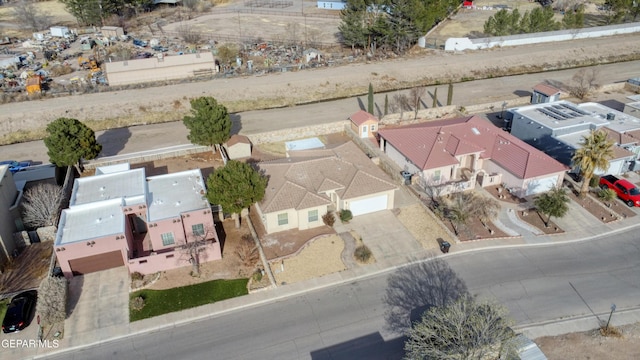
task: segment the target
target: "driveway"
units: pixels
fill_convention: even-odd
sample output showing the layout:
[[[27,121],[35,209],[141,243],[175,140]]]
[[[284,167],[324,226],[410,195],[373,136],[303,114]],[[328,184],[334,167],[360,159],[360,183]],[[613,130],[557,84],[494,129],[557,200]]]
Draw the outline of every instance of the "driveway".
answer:
[[[386,210],[355,217],[347,224],[339,224],[339,220],[334,226],[339,233],[344,231],[355,230],[372,252],[377,261],[398,256],[404,256],[423,252],[424,250],[420,244],[394,215],[391,210]]]
[[[100,339],[109,338],[116,334],[115,330],[120,329],[120,334],[123,327],[129,328],[129,282],[128,271],[126,267],[121,267],[74,277],[69,283],[69,315],[65,322],[64,341],[70,346],[75,346],[86,344],[86,339],[92,332],[97,332]],[[93,335],[88,339],[95,339],[95,333]]]

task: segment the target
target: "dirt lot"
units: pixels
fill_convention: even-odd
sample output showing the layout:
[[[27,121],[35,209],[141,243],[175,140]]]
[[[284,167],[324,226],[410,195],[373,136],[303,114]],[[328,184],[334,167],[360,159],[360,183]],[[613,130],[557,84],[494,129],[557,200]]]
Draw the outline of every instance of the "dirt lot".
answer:
[[[543,337],[534,340],[549,360],[606,360],[610,359],[621,360],[631,360],[640,358],[640,324],[637,323],[616,328],[620,331],[621,336],[604,337],[600,335],[599,330],[594,330],[585,332],[573,333],[552,337]]]

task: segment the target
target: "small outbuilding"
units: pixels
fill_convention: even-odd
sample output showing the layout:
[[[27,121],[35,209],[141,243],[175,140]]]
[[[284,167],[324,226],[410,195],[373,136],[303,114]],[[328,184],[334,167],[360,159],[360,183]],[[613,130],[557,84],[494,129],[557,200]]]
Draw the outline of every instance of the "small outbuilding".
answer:
[[[348,117],[351,122],[351,129],[358,134],[359,137],[363,138],[374,137],[378,130],[378,125],[379,121],[377,117],[363,110],[361,110]]]
[[[560,100],[561,90],[551,85],[545,83],[541,83],[533,87],[533,92],[531,98],[531,104],[546,103],[554,102]]]
[[[241,135],[234,134],[236,135],[232,135],[225,145],[225,149],[229,158],[231,160],[251,157],[252,145],[248,137]]]
[[[101,28],[101,32],[104,37],[111,38],[119,38],[124,35],[124,31],[122,27],[112,26],[104,26]]]

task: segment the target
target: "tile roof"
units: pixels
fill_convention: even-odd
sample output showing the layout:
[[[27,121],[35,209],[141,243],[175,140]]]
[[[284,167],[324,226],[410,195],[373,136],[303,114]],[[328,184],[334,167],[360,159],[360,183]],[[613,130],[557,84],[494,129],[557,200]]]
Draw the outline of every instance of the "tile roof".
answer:
[[[547,96],[552,96],[561,92],[561,90],[555,87],[545,83],[541,83],[533,87],[533,90]]]
[[[378,118],[371,114],[363,110],[360,110],[352,115],[351,115],[349,119],[357,125],[361,125],[367,121],[372,120],[376,122],[379,122]]]
[[[332,203],[326,192],[332,190],[339,194],[342,199],[349,199],[390,190],[397,189],[390,178],[381,170],[351,141],[334,148],[321,151],[298,152],[308,156],[297,156],[258,163],[259,168],[269,177],[269,181],[264,198],[260,204],[262,211],[268,213],[293,208],[298,210]]]
[[[545,175],[566,170],[566,167],[549,156],[477,116],[470,117],[435,121],[395,128],[382,128],[379,135],[387,141],[422,170],[458,164],[456,156],[479,153],[481,158],[489,159],[519,178],[523,179]]]

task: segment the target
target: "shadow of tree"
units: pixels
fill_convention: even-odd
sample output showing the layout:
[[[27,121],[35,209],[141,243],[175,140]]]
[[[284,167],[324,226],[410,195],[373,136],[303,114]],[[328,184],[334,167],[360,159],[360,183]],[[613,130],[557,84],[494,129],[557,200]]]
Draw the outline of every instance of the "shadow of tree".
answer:
[[[361,110],[365,111],[367,110],[366,107],[363,102],[361,98],[358,97],[357,99],[358,105],[360,109]]]
[[[454,301],[463,295],[468,295],[468,290],[466,284],[444,260],[438,259],[433,260],[405,267],[400,269],[389,277],[387,289],[383,298],[386,308],[385,313],[386,329],[399,334],[405,333],[411,326],[412,322],[419,320],[423,312],[434,306],[442,306]]]
[[[242,128],[242,124],[241,115],[238,113],[231,113],[230,115],[230,119],[232,123],[232,126],[230,131],[230,135],[239,134]]]
[[[110,129],[101,133],[97,138],[97,142],[103,145],[102,152],[98,155],[101,157],[112,156],[116,155],[123,150],[125,146],[131,137],[131,131],[125,127],[123,128]]]

